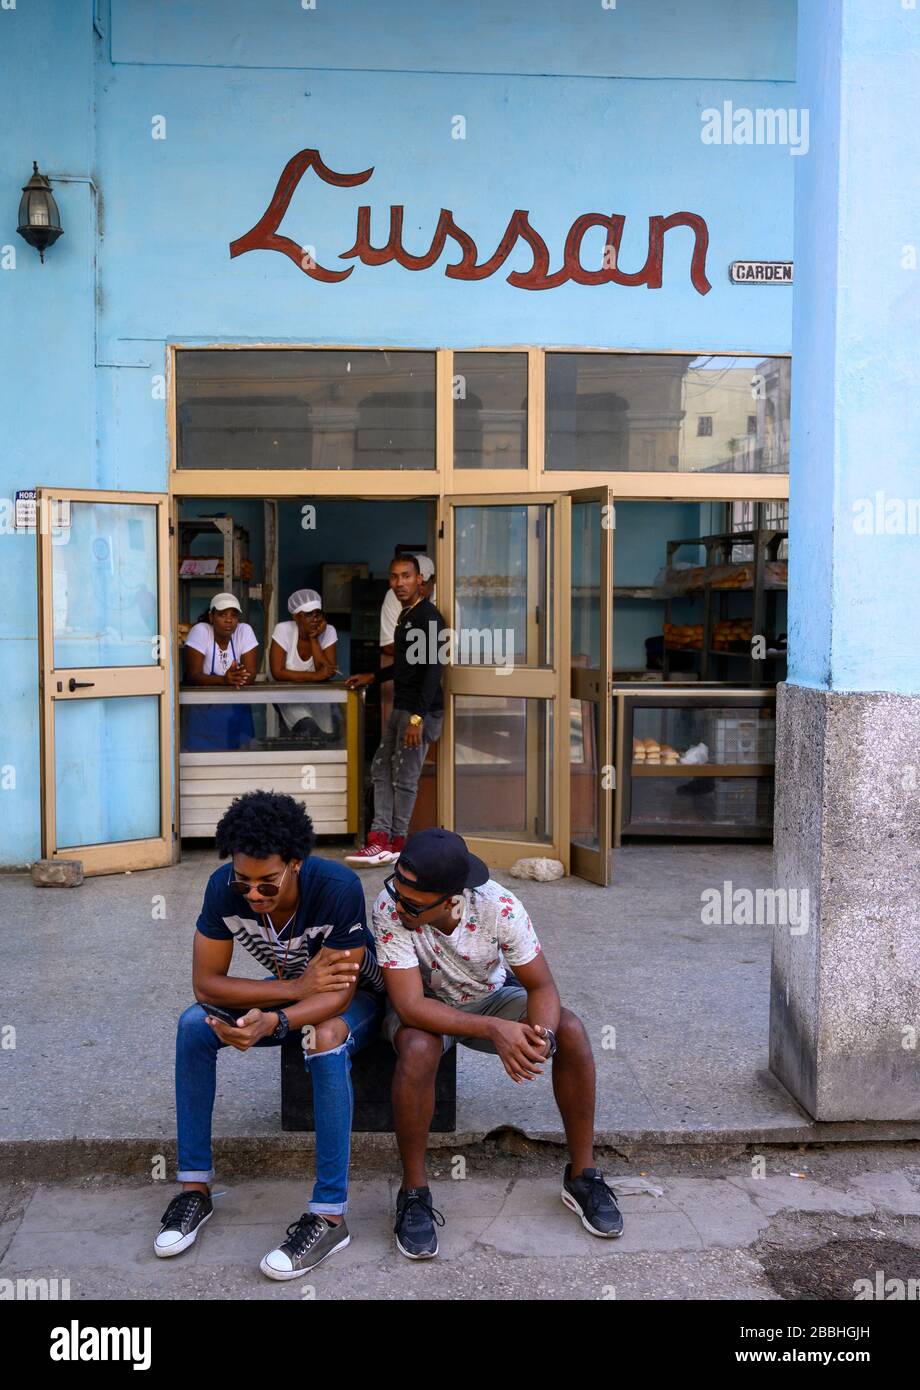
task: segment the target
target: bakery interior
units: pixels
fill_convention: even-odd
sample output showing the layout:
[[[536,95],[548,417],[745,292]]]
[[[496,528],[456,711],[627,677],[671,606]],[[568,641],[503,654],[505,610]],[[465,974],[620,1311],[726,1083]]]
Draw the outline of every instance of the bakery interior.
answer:
[[[611,689],[615,764],[612,846],[644,839],[770,839],[772,830],[776,682],[785,678],[788,539],[784,502],[648,500],[617,503],[613,550]],[[332,499],[321,502],[321,524],[311,524],[306,500],[181,499],[178,518],[178,652],[192,623],[202,616],[214,591],[230,588],[260,643],[259,687],[267,685],[267,641],[276,621],[285,619],[287,595],[300,587],[316,588],[338,635],[336,691],[310,686],[310,698],[345,701],[344,677],[375,664],[388,563],[396,550],[413,548],[436,557],[436,506],[429,499]],[[527,741],[508,730],[514,711],[504,710],[501,729],[485,710],[456,729],[455,762],[463,764],[460,793],[481,773],[474,801],[457,807],[460,833],[500,834],[515,821],[516,768],[495,763],[504,743],[511,761]],[[270,728],[276,703],[265,689],[250,696],[265,708],[252,749],[228,753],[221,768],[194,768],[208,756],[180,751],[183,839],[208,839],[224,804],[265,770],[255,752],[290,747]],[[342,740],[321,756],[343,766],[329,769],[318,830],[333,839],[353,836],[368,807],[367,770],[388,705],[375,694],[362,706],[360,726],[341,719]],[[573,841],[591,825],[598,765],[586,709],[571,708],[571,824]],[[579,593],[577,540],[573,548],[571,665],[589,665],[598,618],[596,596]],[[437,822],[437,762],[445,751],[434,744],[425,767],[412,829]],[[179,700],[202,699],[182,688]]]

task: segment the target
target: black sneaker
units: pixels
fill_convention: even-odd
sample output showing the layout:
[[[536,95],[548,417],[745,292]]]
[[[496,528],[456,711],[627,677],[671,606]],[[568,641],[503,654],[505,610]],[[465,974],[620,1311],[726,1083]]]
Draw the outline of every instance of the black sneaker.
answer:
[[[172,1199],[163,1215],[161,1229],[155,1238],[154,1251],[158,1257],[170,1257],[182,1252],[195,1242],[201,1228],[210,1218],[213,1213],[211,1196],[197,1190],[189,1190],[180,1193]]]
[[[300,1277],[315,1267],[337,1250],[344,1249],[351,1241],[344,1217],[338,1225],[327,1222],[320,1214],[307,1212],[287,1228],[287,1239],[262,1259],[260,1269],[267,1277],[277,1280],[290,1280]]]
[[[606,1238],[615,1238],[623,1235],[624,1223],[612,1190],[604,1181],[600,1170],[586,1167],[579,1178],[571,1177],[571,1164],[566,1164],[561,1195],[563,1204],[579,1215],[585,1228],[594,1235]]]
[[[436,1257],[439,1247],[435,1225],[445,1225],[443,1214],[433,1208],[429,1186],[406,1190],[400,1189],[397,1198],[397,1216],[394,1228],[397,1247],[409,1259],[427,1259]]]

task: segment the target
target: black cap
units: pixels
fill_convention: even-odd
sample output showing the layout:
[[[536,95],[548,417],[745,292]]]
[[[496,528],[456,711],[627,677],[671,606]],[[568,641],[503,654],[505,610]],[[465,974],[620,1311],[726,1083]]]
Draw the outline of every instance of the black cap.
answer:
[[[439,828],[432,828],[417,832],[407,840],[396,864],[396,874],[399,879],[401,866],[408,868],[416,875],[415,880],[404,880],[411,886],[423,891],[441,893],[459,893],[466,889],[480,886],[490,879],[490,872],[485,862],[470,853],[463,838],[454,832]]]

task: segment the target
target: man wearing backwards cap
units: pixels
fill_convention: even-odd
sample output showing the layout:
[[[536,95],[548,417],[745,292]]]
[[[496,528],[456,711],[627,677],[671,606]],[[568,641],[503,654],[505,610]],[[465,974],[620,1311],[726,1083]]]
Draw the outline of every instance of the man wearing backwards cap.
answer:
[[[566,1134],[571,1161],[564,1170],[561,1198],[593,1235],[609,1238],[621,1236],[624,1224],[613,1193],[593,1164],[595,1069],[590,1044],[580,1019],[560,1005],[558,992],[527,912],[516,897],[491,878],[485,862],[470,854],[462,837],[442,829],[429,829],[410,836],[373,906],[372,927],[390,1003],[381,1030],[398,1052],[392,1092],[395,1127],[403,1168],[395,1228],[397,1248],[411,1259],[427,1259],[439,1253],[435,1224],[444,1225],[443,1216],[434,1209],[425,1173],[425,1152],[434,1103],[435,1079],[443,1051],[458,1041],[474,1049],[498,1054],[508,1075],[518,1084],[539,1078],[550,1059],[553,1089]]]

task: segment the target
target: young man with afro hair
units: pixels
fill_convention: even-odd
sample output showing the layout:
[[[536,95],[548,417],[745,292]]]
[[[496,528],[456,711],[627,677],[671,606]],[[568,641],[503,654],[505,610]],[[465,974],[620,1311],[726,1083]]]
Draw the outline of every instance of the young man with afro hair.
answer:
[[[179,1019],[176,1048],[176,1087],[179,1193],[169,1203],[154,1243],[156,1256],[171,1257],[190,1247],[213,1212],[211,1133],[218,1051],[228,1046],[244,1054],[251,1047],[278,1046],[290,1030],[303,1031],[304,1061],[312,1077],[316,1139],[316,1180],[307,1210],[287,1228],[286,1238],[260,1261],[262,1273],[275,1280],[297,1279],[350,1241],[346,1220],[352,1114],[351,1055],[378,1035],[385,996],[373,938],[367,926],[363,891],[356,873],[342,864],[311,857],[315,842],[312,823],[302,804],[283,794],[257,790],[235,799],[217,826],[216,841],[220,859],[232,859],[210,875],[194,941],[192,981],[196,1001]],[[260,980],[229,975],[235,943],[273,973]]]

